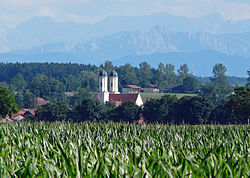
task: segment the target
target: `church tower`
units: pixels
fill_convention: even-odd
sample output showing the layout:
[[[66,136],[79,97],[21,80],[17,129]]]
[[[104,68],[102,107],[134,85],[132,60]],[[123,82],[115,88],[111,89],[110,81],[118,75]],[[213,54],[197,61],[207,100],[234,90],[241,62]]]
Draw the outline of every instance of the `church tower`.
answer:
[[[98,99],[101,103],[107,103],[105,102],[109,101],[108,83],[108,76],[106,71],[104,70],[102,70],[99,75],[99,84]]]
[[[109,82],[110,93],[115,94],[119,94],[118,89],[118,73],[114,70],[113,70],[110,75]]]

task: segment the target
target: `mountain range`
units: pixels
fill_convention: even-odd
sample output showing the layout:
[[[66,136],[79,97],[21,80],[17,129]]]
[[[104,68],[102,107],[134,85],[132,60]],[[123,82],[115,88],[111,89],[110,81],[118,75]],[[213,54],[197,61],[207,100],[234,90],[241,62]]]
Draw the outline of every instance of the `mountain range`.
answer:
[[[250,19],[235,22],[228,20],[224,20],[219,14],[214,14],[195,19],[179,16],[173,16],[163,13],[161,14],[156,14],[145,16],[121,16],[107,17],[101,21],[93,24],[86,24],[70,22],[61,22],[55,21],[50,17],[34,17],[12,28],[8,27],[0,26],[0,52],[4,52],[12,50],[32,48],[50,43],[65,42],[85,42],[95,37],[101,37],[107,35],[109,35],[123,31],[135,31],[148,30],[156,26],[165,26],[168,32],[207,32],[220,34],[225,33],[244,33],[250,31]]]
[[[102,21],[94,24],[82,24],[70,22],[57,22],[48,17],[40,18],[36,17],[20,24],[14,28],[0,26],[0,57],[0,61],[5,62],[70,62],[100,64],[107,60],[109,60],[118,65],[129,63],[136,65],[143,61],[149,62],[152,66],[156,66],[160,62],[178,65],[185,63],[189,64],[198,75],[211,75],[212,66],[216,63],[220,61],[228,67],[228,71],[230,75],[245,76],[250,66],[250,20],[246,20],[235,22],[225,20],[218,15],[207,16],[197,19],[191,19],[184,17],[177,17],[166,14],[155,14],[150,16],[132,17],[121,16],[115,17],[108,17]]]

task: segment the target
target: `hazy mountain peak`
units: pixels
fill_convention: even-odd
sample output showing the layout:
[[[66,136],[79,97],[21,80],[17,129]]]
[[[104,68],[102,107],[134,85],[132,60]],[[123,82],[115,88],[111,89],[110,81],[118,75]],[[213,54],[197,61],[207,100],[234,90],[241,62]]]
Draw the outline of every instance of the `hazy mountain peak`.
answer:
[[[173,33],[184,32],[194,33],[199,32],[208,32],[216,34],[235,32],[233,33],[250,32],[250,20],[240,21],[236,23],[232,23],[223,19],[220,15],[216,14],[194,19],[180,16],[174,16],[164,13],[159,13],[145,16],[118,16],[114,17],[110,16],[99,22],[94,24],[84,24],[69,22],[58,22],[49,17],[34,17],[26,21],[11,29],[4,29],[4,36],[5,40],[3,40],[3,34],[1,34],[2,28],[0,28],[0,35],[2,36],[0,40],[0,50],[7,49],[14,50],[31,48],[49,43],[64,42],[72,42],[83,43],[93,38],[109,35],[123,31],[142,31],[146,32],[149,30],[157,34],[160,39],[159,33],[165,37],[169,36]]]

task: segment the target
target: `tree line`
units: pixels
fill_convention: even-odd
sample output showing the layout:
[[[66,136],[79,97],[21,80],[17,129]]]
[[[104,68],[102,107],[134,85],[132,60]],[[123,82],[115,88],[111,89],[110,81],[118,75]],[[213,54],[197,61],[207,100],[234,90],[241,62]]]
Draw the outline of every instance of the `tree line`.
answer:
[[[134,67],[129,64],[126,64],[118,67],[113,65],[111,61],[107,61],[98,67],[94,65],[74,64],[40,63],[19,63],[9,64],[0,63],[0,86],[8,87],[15,96],[16,101],[20,108],[34,106],[35,103],[30,103],[30,98],[35,96],[44,98],[53,102],[64,102],[68,104],[72,102],[72,98],[67,96],[64,92],[73,92],[78,93],[85,90],[85,93],[94,93],[98,91],[98,75],[100,70],[104,69],[109,73],[113,70],[117,71],[119,75],[119,90],[126,85],[131,84],[137,85],[143,87],[149,87],[149,84],[153,84],[163,92],[169,84],[181,84],[181,90],[183,93],[187,92],[196,93],[214,100],[217,103],[232,91],[233,87],[228,84],[228,77],[225,75],[226,69],[222,64],[215,64],[213,71],[214,77],[210,77],[208,81],[204,85],[194,76],[190,72],[188,66],[184,64],[180,66],[176,73],[175,67],[171,64],[166,64],[160,63],[157,68],[153,68],[146,62],[141,63],[138,67]]]
[[[201,96],[185,96],[179,99],[174,95],[167,94],[158,99],[153,99],[146,101],[142,107],[137,106],[134,101],[128,101],[121,104],[120,106],[116,107],[114,102],[107,102],[106,104],[102,104],[94,97],[85,95],[71,107],[64,103],[52,103],[44,105],[38,109],[35,116],[29,116],[24,120],[31,121],[43,121],[47,122],[62,121],[80,122],[87,121],[97,122],[100,121],[126,122],[130,123],[137,122],[141,119],[146,123],[160,123],[164,124],[168,123],[175,124],[189,124],[193,125],[204,124],[248,124],[250,117],[250,87],[241,87],[234,89],[234,93],[228,96],[224,101],[217,105],[213,105],[209,100]],[[18,108],[14,101],[14,98],[8,88],[1,87],[0,90],[0,114],[3,118],[7,115],[11,116],[12,112],[17,112]]]
[[[58,112],[64,110],[63,114],[58,114],[63,117],[70,118],[75,121],[89,120],[98,120],[129,121],[133,118],[143,117],[147,122],[170,122],[175,123],[186,122],[191,124],[198,123],[202,124],[214,122],[223,123],[246,123],[246,118],[249,118],[249,112],[243,116],[239,116],[240,113],[244,113],[249,107],[249,97],[250,71],[248,71],[248,82],[245,88],[234,87],[228,84],[226,73],[226,67],[222,64],[216,64],[212,69],[213,77],[209,77],[209,82],[202,84],[198,81],[196,77],[190,74],[188,66],[185,64],[181,65],[176,74],[174,66],[170,64],[165,65],[160,63],[157,69],[153,68],[146,62],[140,64],[139,69],[128,64],[118,67],[114,66],[109,60],[102,65],[98,67],[90,65],[66,64],[18,64],[0,64],[0,75],[1,80],[5,78],[6,80],[0,83],[1,87],[9,88],[19,108],[33,108],[37,106],[32,98],[38,97],[42,97],[51,101],[52,103],[39,109],[36,119],[45,118],[39,112],[49,110]],[[169,84],[181,84],[182,90],[197,93],[198,97],[184,97],[178,101],[174,96],[165,96],[159,99],[153,99],[146,102],[143,109],[135,107],[130,103],[125,103],[116,109],[113,103],[108,103],[104,106],[96,103],[96,92],[98,89],[98,74],[101,69],[105,69],[109,73],[114,69],[118,72],[120,87],[129,84],[136,84],[146,88],[149,84],[153,84],[163,90]],[[235,111],[235,105],[240,105],[242,108]],[[81,112],[89,110],[91,114],[81,114]],[[243,101],[236,99],[232,99],[234,96],[241,97]],[[67,92],[75,92],[69,95],[64,94]],[[8,72],[11,77],[7,80]],[[55,117],[55,112],[50,114]],[[130,116],[126,116],[126,110]],[[128,112],[134,110],[139,112]],[[89,103],[89,108],[85,103]],[[14,104],[12,108],[17,108]],[[69,112],[72,117],[68,117]],[[192,118],[192,121],[186,118]],[[98,107],[98,111],[94,109]],[[84,115],[85,119],[81,118]],[[243,105],[238,103],[245,103]]]
[[[51,122],[56,121],[71,121],[75,122],[92,121],[96,122],[101,121],[126,122],[130,123],[137,122],[142,118],[145,123],[180,124],[189,124],[193,125],[204,124],[248,124],[250,117],[250,87],[240,87],[234,90],[234,94],[228,96],[226,100],[215,106],[208,100],[204,97],[198,96],[191,97],[189,96],[185,96],[178,100],[175,95],[165,95],[158,99],[147,100],[143,107],[139,107],[132,101],[128,101],[123,103],[117,108],[113,102],[108,102],[104,105],[102,104],[93,97],[89,97],[85,98],[73,108],[69,108],[66,104],[60,103],[53,103],[43,106],[39,109],[34,117],[29,119],[33,121],[47,121]]]

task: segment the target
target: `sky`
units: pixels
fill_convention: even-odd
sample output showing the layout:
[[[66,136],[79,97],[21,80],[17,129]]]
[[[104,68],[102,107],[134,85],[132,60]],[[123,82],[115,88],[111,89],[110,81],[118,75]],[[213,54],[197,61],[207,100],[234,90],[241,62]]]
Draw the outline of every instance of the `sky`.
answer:
[[[35,16],[49,16],[58,21],[69,21],[85,23],[94,23],[103,19],[108,16],[116,16],[120,15],[129,16],[138,16],[149,15],[155,13],[166,13],[177,16],[184,16],[194,18],[216,13],[221,15],[225,19],[229,19],[235,21],[246,19],[250,19],[250,0],[0,0],[0,25],[14,26]]]

